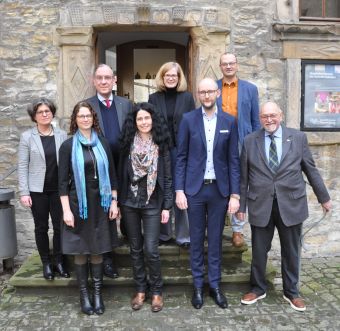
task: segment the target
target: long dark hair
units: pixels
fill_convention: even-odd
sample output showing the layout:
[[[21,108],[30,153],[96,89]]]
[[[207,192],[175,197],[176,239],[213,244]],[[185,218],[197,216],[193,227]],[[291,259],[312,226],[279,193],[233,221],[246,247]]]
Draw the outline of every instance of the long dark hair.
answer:
[[[101,134],[101,130],[99,124],[98,118],[96,113],[88,102],[82,101],[80,101],[74,106],[73,111],[71,115],[70,130],[69,130],[71,135],[74,135],[78,129],[77,123],[76,122],[76,118],[79,111],[81,107],[85,107],[89,109],[93,117],[93,124],[92,129],[93,129],[99,134]]]
[[[141,109],[147,112],[151,115],[152,121],[152,138],[154,143],[158,145],[160,153],[161,153],[170,148],[170,135],[167,126],[163,117],[155,108],[152,104],[145,102],[134,104],[133,111],[128,114],[124,123],[120,140],[121,148],[122,153],[127,154],[130,152],[130,149],[137,131],[136,118],[137,114]]]

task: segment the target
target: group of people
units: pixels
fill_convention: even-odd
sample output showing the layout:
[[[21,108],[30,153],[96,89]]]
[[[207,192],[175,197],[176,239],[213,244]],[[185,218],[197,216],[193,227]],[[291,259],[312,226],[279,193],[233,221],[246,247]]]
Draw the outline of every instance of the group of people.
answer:
[[[265,268],[275,226],[278,230],[281,242],[284,297],[295,310],[305,310],[305,305],[298,292],[300,239],[302,223],[308,216],[306,193],[302,172],[306,175],[322,207],[328,212],[331,208],[330,197],[312,158],[305,134],[282,125],[283,113],[275,102],[267,102],[259,109],[257,86],[237,78],[238,65],[236,55],[225,52],[219,60],[223,79],[216,81],[207,77],[199,82],[197,92],[200,107],[196,109],[192,94],[187,91],[187,83],[180,65],[173,61],[161,66],[155,78],[157,92],[151,94],[148,101],[133,105],[130,101],[111,93],[116,79],[109,65],[101,64],[95,70],[93,80],[97,93],[91,98],[76,104],[71,115],[69,139],[66,132],[51,125],[57,108],[50,100],[42,98],[32,104],[28,112],[36,126],[22,134],[19,145],[18,170],[20,200],[23,205],[31,208],[35,225],[35,236],[45,279],[53,280],[56,271],[61,277],[70,277],[62,255],[72,255],[80,293],[81,311],[87,315],[104,313],[105,308],[102,297],[103,275],[114,278],[119,276],[112,251],[119,245],[116,219],[120,219],[120,229],[129,241],[133,275],[136,290],[131,300],[132,310],[141,310],[149,292],[151,296],[151,311],[157,312],[163,309],[162,281],[159,245],[173,239],[171,219],[175,219],[175,238],[177,245],[190,249],[190,262],[193,279],[193,293],[191,301],[194,308],[200,309],[204,302],[204,240],[208,242],[208,272],[209,294],[220,308],[228,308],[228,301],[220,289],[222,250],[222,236],[227,211],[232,215],[233,245],[237,247],[244,245],[243,230],[246,208],[252,232],[251,290],[240,299],[243,304],[251,304],[266,297]],[[53,256],[50,256],[48,229],[49,215],[53,226]],[[89,273],[92,279],[92,297],[88,282]]]

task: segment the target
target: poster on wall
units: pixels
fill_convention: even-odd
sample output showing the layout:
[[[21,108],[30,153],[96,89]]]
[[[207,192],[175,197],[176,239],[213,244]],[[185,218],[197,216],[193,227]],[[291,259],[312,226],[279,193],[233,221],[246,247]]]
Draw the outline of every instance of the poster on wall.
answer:
[[[303,130],[328,131],[340,131],[340,61],[316,61],[306,60],[302,62],[302,104],[301,129]]]

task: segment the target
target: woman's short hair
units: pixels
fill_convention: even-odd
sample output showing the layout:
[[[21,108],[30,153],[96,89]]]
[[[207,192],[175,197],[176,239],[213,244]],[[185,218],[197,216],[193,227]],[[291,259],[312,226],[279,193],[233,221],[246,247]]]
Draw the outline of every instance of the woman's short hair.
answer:
[[[93,117],[93,124],[92,128],[99,134],[101,134],[101,131],[97,115],[93,108],[92,107],[88,102],[84,101],[80,101],[74,106],[73,111],[71,115],[70,129],[69,130],[71,135],[74,135],[78,129],[77,123],[76,121],[77,115],[81,107],[85,107],[89,109]]]
[[[145,102],[135,104],[132,111],[128,113],[124,124],[122,130],[120,141],[121,145],[121,149],[123,153],[129,153],[132,144],[137,130],[136,120],[137,114],[140,110],[144,110],[150,114],[152,119],[152,138],[154,142],[158,145],[160,152],[162,152],[170,147],[171,144],[169,131],[164,119],[163,115],[158,112],[153,104]]]
[[[187,82],[182,69],[180,65],[176,62],[167,62],[162,65],[158,71],[156,75],[155,81],[157,88],[158,91],[161,92],[166,90],[166,87],[164,83],[164,77],[165,73],[174,68],[177,70],[178,78],[178,83],[176,88],[177,92],[183,92],[187,90]]]
[[[50,100],[46,98],[42,97],[33,101],[32,104],[29,105],[27,109],[27,112],[33,122],[36,122],[36,119],[35,119],[38,108],[42,105],[46,105],[50,110],[52,113],[52,114],[54,118],[57,109],[54,103]]]

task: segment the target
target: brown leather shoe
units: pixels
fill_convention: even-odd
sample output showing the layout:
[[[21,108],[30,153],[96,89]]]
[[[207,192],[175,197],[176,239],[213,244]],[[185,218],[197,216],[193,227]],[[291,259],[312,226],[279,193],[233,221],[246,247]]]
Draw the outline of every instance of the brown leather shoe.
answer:
[[[244,241],[243,234],[239,232],[233,232],[232,239],[232,243],[234,247],[240,247],[244,245]]]
[[[305,311],[306,309],[306,307],[304,301],[301,297],[297,297],[292,299],[289,298],[284,295],[283,296],[283,297],[290,305],[294,310],[299,311]]]
[[[144,292],[137,292],[133,298],[132,298],[131,302],[131,306],[133,310],[139,310],[141,309],[146,298],[146,296]]]
[[[151,308],[152,312],[158,312],[162,310],[164,304],[163,299],[161,295],[153,295],[152,297],[152,301]]]
[[[253,292],[250,292],[246,294],[241,298],[241,303],[246,305],[250,305],[256,303],[258,300],[263,299],[266,297],[266,293],[259,295]]]

